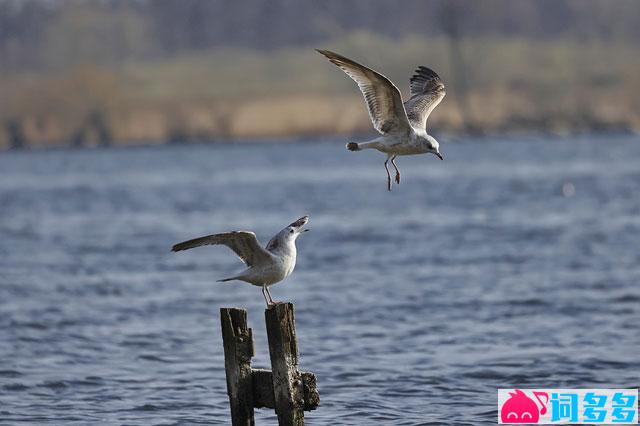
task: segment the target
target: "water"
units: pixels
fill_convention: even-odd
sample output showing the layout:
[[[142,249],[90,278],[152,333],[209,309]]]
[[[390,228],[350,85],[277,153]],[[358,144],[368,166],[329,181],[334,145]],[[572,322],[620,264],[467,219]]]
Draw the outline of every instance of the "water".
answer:
[[[306,414],[310,425],[356,424],[496,424],[497,387],[638,387],[640,280],[640,143],[632,137],[463,141],[443,145],[444,163],[432,156],[399,159],[404,182],[388,194],[381,155],[374,152],[349,153],[340,140],[302,144],[149,147],[128,149],[7,152],[0,155],[0,424],[227,424],[229,420],[218,313],[219,306],[247,306],[256,341],[255,367],[269,367],[260,289],[244,284],[221,284],[213,282],[242,268],[238,260],[225,247],[207,247],[177,254],[168,252],[173,243],[199,235],[239,228],[255,230],[263,242],[289,222],[308,212],[312,231],[300,237],[298,270],[286,281],[272,288],[274,298],[295,302],[302,368],[317,374],[322,401],[319,410]],[[257,410],[259,424],[276,424],[272,411]]]

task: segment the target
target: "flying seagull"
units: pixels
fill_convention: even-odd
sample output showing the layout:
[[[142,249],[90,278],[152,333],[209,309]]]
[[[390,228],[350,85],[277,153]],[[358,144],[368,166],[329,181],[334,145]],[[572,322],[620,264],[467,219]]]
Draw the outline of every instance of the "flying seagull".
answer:
[[[438,75],[429,68],[420,65],[410,80],[410,99],[403,103],[400,91],[391,81],[381,74],[339,54],[326,50],[316,50],[342,70],[357,83],[365,99],[370,117],[374,127],[382,136],[370,141],[358,143],[350,142],[345,147],[351,151],[359,151],[365,149],[375,149],[388,155],[384,163],[388,179],[388,190],[391,191],[392,180],[387,166],[390,159],[396,171],[395,181],[400,184],[400,173],[395,160],[397,156],[432,153],[442,160],[438,142],[426,132],[426,121],[431,112],[441,101],[446,94],[444,85]]]
[[[304,216],[289,225],[274,236],[268,243],[265,248],[262,248],[254,233],[247,231],[235,231],[210,235],[178,243],[171,248],[173,252],[189,249],[205,245],[225,245],[235,252],[248,268],[244,271],[232,277],[218,280],[218,282],[225,282],[235,280],[244,281],[254,285],[262,287],[262,292],[268,307],[275,305],[270,293],[268,287],[283,280],[291,274],[295,268],[297,252],[295,242],[299,235],[309,230],[303,228],[307,223],[310,217]]]

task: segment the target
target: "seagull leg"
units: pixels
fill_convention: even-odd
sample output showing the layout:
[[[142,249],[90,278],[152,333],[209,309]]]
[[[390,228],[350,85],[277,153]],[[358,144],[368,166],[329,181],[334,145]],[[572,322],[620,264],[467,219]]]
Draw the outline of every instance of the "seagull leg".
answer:
[[[266,285],[263,285],[262,288],[262,293],[264,298],[267,305],[267,307],[268,309],[271,305],[268,299],[267,298],[267,293],[268,291]]]
[[[281,302],[274,301],[269,291],[268,287],[266,287],[266,292],[270,300],[270,306],[276,305],[277,304]]]
[[[388,167],[388,162],[390,157],[389,157],[385,160],[384,164],[388,179],[388,191],[391,191],[391,178],[390,173]]]
[[[391,159],[391,161],[396,171],[396,174],[395,179],[398,185],[399,183],[400,185],[400,173],[396,163],[395,160],[397,156],[398,155],[394,155]]]

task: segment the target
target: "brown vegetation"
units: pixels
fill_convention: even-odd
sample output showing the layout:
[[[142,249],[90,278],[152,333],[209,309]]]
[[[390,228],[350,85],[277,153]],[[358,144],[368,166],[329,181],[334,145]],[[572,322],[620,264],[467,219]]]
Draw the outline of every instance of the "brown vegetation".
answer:
[[[267,54],[252,50],[220,49],[152,61],[135,62],[119,67],[89,65],[72,67],[55,73],[5,74],[0,81],[3,102],[0,106],[0,146],[77,144],[94,145],[117,143],[155,143],[210,139],[277,137],[326,134],[346,134],[371,131],[365,108],[355,85],[310,49],[283,49]],[[417,37],[394,40],[358,33],[329,46],[384,72],[404,90],[413,67],[424,63],[438,70],[447,85],[448,96],[433,114],[430,125],[440,131],[473,131],[500,132],[518,130],[539,130],[553,132],[607,128],[640,130],[640,99],[633,94],[640,90],[640,60],[633,46],[592,42],[509,40],[498,38],[462,40],[465,85],[456,82],[450,66],[448,40]],[[463,94],[457,89],[467,87]]]

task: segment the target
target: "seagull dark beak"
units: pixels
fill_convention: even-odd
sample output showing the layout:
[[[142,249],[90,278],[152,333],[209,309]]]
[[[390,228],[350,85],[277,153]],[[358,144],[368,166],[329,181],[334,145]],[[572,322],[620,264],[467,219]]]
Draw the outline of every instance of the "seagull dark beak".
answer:
[[[309,216],[304,216],[302,217],[289,225],[289,226],[298,228],[303,226],[306,225],[309,219]]]
[[[440,160],[444,160],[443,156],[438,152],[435,153],[435,154]]]
[[[309,229],[305,229],[301,232],[306,232],[311,231]]]

